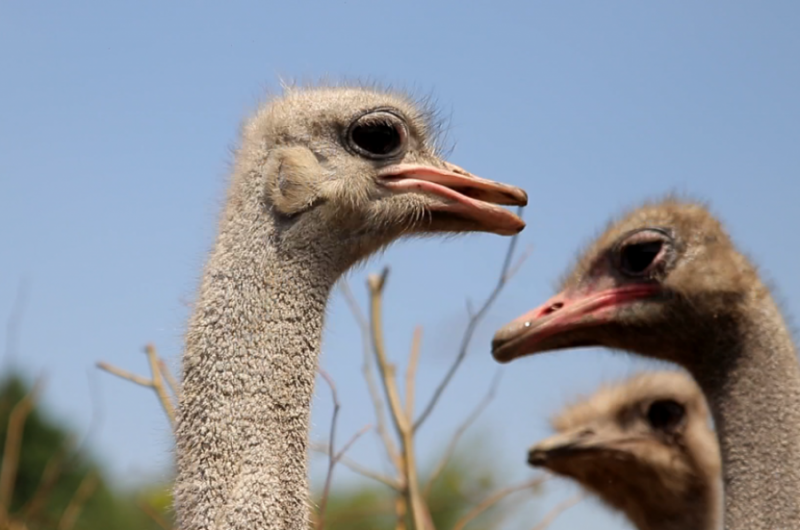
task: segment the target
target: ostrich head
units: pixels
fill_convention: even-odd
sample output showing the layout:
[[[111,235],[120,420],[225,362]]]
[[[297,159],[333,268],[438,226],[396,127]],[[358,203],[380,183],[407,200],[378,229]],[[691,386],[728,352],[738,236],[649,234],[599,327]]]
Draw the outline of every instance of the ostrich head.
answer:
[[[499,362],[507,362],[524,355],[580,346],[603,346],[627,350],[680,363],[688,368],[713,367],[723,361],[717,352],[736,350],[746,304],[767,294],[757,277],[754,267],[737,251],[721,226],[703,206],[668,199],[636,209],[610,227],[580,258],[563,283],[561,292],[544,304],[512,321],[496,333],[493,343],[493,355]]]
[[[663,371],[639,374],[620,384],[604,387],[593,395],[568,407],[551,421],[557,434],[532,446],[528,454],[529,464],[575,480],[612,507],[624,512],[638,528],[712,528],[717,519],[720,496],[720,454],[716,438],[709,425],[709,412],[701,390],[689,376],[678,372]]]
[[[372,89],[332,88],[288,89],[286,94],[264,106],[245,127],[242,144],[237,157],[237,176],[240,186],[232,192],[244,201],[257,197],[260,208],[272,215],[278,242],[297,248],[314,247],[324,240],[327,252],[345,251],[350,262],[360,259],[404,234],[449,233],[481,231],[505,235],[516,234],[524,228],[524,222],[500,205],[526,205],[527,197],[524,191],[515,187],[480,178],[440,158],[435,148],[434,129],[428,114],[405,96]]]
[[[709,413],[703,396],[693,379],[681,373],[665,371],[641,374],[624,383],[604,388],[591,397],[566,408],[552,422],[557,434],[534,445],[528,452],[528,463],[573,478],[624,510],[627,503],[651,504],[684,498],[719,480],[720,458],[715,436],[708,425]],[[642,496],[653,496],[653,502],[643,503]]]

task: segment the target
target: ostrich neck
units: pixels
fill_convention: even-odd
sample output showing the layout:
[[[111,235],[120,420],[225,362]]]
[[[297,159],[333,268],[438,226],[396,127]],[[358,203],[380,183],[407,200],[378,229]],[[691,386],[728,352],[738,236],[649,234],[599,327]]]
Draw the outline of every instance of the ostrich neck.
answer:
[[[683,492],[682,496],[676,497],[668,491],[660,491],[658,487],[650,487],[647,493],[647,501],[630,507],[625,513],[639,530],[718,530],[720,517],[719,518],[721,496],[715,483],[717,477],[702,477],[692,490]]]
[[[724,359],[723,365],[694,371],[710,402],[720,444],[723,463],[725,528],[729,530],[790,529],[800,528],[800,371],[793,342],[778,308],[769,296],[765,295],[747,310],[747,321],[740,324],[740,334],[736,346],[709,356],[707,351],[695,353],[710,359]]]
[[[311,402],[326,301],[337,276],[333,262],[312,245],[287,247],[279,239],[270,217],[259,207],[231,212],[230,207],[205,272],[196,309],[190,322],[183,362],[183,387],[176,437],[177,446],[176,511],[180,530],[308,530],[307,443]],[[314,234],[305,234],[304,241],[315,241]]]
[[[689,491],[684,492],[679,496],[675,496],[671,491],[664,491],[653,485],[644,487],[650,491],[645,492],[646,500],[634,505],[630,505],[626,513],[633,524],[640,530],[718,530],[720,505],[719,504],[720,496],[715,483],[698,483]],[[717,477],[710,477],[711,482],[715,481]]]
[[[681,472],[676,469],[649,469],[626,468],[620,473],[599,473],[595,476],[600,480],[591,487],[607,504],[625,514],[634,527],[640,530],[718,530],[721,498],[717,475],[706,473],[696,462],[690,465],[691,472]],[[672,461],[670,465],[677,465],[678,461]]]

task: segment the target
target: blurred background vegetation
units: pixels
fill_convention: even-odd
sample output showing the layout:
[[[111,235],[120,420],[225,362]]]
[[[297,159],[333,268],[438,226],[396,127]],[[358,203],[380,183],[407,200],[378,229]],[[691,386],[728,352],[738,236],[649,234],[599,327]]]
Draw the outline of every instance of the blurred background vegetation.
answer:
[[[512,238],[494,290],[470,317],[450,372],[440,383],[423,412],[415,413],[414,401],[422,328],[416,328],[405,364],[403,403],[398,402],[396,367],[386,356],[381,305],[388,269],[368,277],[369,308],[363,312],[345,283],[342,288],[362,332],[363,360],[362,372],[374,409],[375,426],[367,425],[345,442],[335,439],[340,404],[336,382],[325,370],[319,367],[320,385],[328,385],[333,406],[329,439],[310,442],[311,458],[326,458],[328,471],[322,485],[312,481],[313,511],[311,525],[314,530],[407,530],[421,528],[486,530],[502,528],[506,521],[540,493],[545,476],[539,473],[519,484],[507,484],[487,442],[474,434],[463,441],[463,435],[494,397],[500,378],[496,375],[485,396],[444,443],[434,458],[421,464],[414,441],[420,425],[438,403],[437,398],[445,389],[467,352],[476,325],[511,276],[516,238]],[[172,530],[174,526],[169,483],[153,483],[126,489],[110,481],[111,472],[91,453],[86,442],[93,435],[94,426],[81,434],[40,406],[38,399],[47,380],[29,380],[7,355],[0,387],[0,530]],[[97,362],[97,368],[115,376],[120,385],[136,384],[143,388],[142,400],[149,391],[154,392],[172,426],[181,386],[152,343],[144,348],[151,377],[135,374],[105,362]],[[371,430],[385,447],[387,465],[382,472],[365,467],[347,453],[354,441]],[[333,471],[338,465],[356,473],[355,480],[335,481]],[[15,333],[17,314],[9,320],[9,331]],[[425,506],[414,514],[410,506]],[[539,528],[546,526],[547,515]]]
[[[83,438],[37,404],[36,396],[43,382],[34,383],[15,370],[3,375],[0,381],[0,452],[3,456],[0,472],[0,530],[158,530],[172,528],[169,484],[153,484],[131,491],[118,488],[110,483],[102,466],[81,444]],[[447,465],[431,487],[427,498],[435,528],[452,528],[472,510],[499,488],[497,472],[486,459],[475,458],[485,444],[473,438],[451,457]],[[395,492],[380,483],[365,479],[332,489],[328,500],[325,528],[332,530],[396,530]],[[469,522],[470,530],[486,530],[500,527],[503,520],[539,491],[537,484],[516,490]],[[315,491],[315,496],[318,501],[322,491]]]
[[[37,389],[18,372],[11,372],[3,375],[0,381],[0,441],[3,458],[0,474],[0,525],[4,528],[21,530],[74,529],[156,530],[169,522],[167,504],[164,500],[164,487],[158,484],[135,492],[117,490],[110,485],[102,468],[80,445],[80,436],[39,407],[36,402]]]

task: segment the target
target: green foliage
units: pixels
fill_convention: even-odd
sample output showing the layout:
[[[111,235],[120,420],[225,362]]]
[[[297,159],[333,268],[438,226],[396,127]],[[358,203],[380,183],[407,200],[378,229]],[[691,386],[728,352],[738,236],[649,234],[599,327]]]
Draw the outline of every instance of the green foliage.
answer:
[[[95,485],[82,508],[78,513],[74,528],[84,530],[155,530],[160,527],[137,506],[133,499],[121,496],[110,489],[97,465],[86,455],[74,451],[74,438],[66,428],[46,417],[35,405],[27,417],[24,427],[16,477],[9,512],[13,518],[23,521],[29,530],[49,530],[57,527],[59,521],[85,479],[92,481]],[[0,451],[4,451],[9,428],[9,419],[14,408],[32,389],[19,375],[11,374],[0,381]],[[52,470],[56,468],[55,479],[50,488],[42,488],[43,478],[47,467]],[[31,511],[31,501],[38,495],[42,500],[40,508]]]

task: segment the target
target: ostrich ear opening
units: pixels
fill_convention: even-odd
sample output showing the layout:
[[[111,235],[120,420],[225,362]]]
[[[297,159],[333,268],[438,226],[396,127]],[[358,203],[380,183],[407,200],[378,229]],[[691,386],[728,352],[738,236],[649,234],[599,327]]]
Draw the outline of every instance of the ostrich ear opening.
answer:
[[[266,189],[267,196],[274,207],[281,213],[285,215],[293,215],[308,209],[318,197],[323,171],[314,154],[308,149],[304,147],[286,147],[277,150],[271,154],[266,164],[265,171],[267,180]]]

